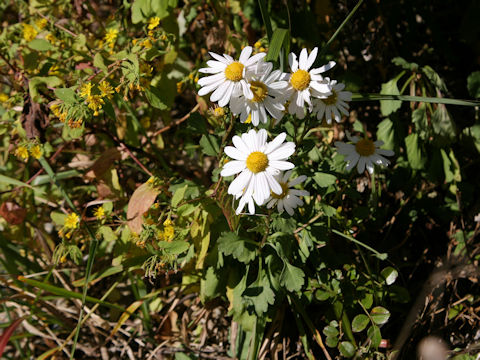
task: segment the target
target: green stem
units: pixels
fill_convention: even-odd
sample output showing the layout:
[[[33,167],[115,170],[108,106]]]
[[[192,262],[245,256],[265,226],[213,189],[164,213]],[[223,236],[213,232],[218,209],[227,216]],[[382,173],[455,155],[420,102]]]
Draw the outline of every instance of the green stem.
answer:
[[[342,23],[328,41],[322,49],[319,54],[318,57],[320,57],[325,54],[331,44],[337,36],[342,29],[348,22],[358,9],[360,7],[364,0],[359,0],[357,4],[348,15]]]
[[[375,256],[381,260],[385,260],[387,258],[387,254],[385,253],[381,253],[369,246],[352,237],[332,228],[332,232],[338,235],[343,237],[348,240],[363,247],[372,252]]]

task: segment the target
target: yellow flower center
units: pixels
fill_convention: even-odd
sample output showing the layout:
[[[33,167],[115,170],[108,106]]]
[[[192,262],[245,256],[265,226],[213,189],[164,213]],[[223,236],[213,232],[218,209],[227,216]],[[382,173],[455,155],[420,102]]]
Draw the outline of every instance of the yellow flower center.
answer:
[[[272,197],[276,199],[282,199],[288,195],[289,191],[288,183],[280,182],[280,185],[282,189],[282,193],[281,194],[277,194],[272,191],[271,194]]]
[[[332,88],[332,94],[325,99],[322,99],[323,102],[327,105],[335,105],[337,103],[338,95]]]
[[[240,81],[243,77],[243,73],[244,65],[239,62],[234,62],[232,63],[226,67],[225,72],[225,76],[228,80],[235,81]]]
[[[375,152],[375,146],[374,142],[368,139],[361,139],[355,144],[355,148],[356,152],[362,156],[366,157],[374,154]]]
[[[263,102],[265,98],[266,98],[268,94],[268,90],[266,85],[263,83],[259,81],[251,81],[250,84],[250,88],[253,93],[254,97],[253,97],[252,101],[257,103],[259,102]]]
[[[290,79],[290,82],[294,89],[300,91],[304,90],[309,86],[311,78],[310,79],[310,75],[307,71],[300,69],[293,73]]]
[[[256,152],[252,152],[247,158],[246,161],[246,165],[249,170],[254,173],[258,173],[264,171],[267,167],[269,162],[268,159],[267,155],[261,152],[257,151],[254,151]]]

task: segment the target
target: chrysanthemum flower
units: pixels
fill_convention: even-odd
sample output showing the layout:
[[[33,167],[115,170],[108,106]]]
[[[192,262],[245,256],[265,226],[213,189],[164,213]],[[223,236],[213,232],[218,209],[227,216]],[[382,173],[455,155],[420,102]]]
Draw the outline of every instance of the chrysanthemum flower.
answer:
[[[304,175],[302,175],[290,181],[288,181],[293,171],[289,171],[279,175],[276,178],[279,182],[282,188],[282,194],[276,194],[272,192],[270,197],[267,201],[267,208],[272,208],[276,203],[277,209],[281,215],[285,209],[289,215],[293,216],[295,208],[303,205],[303,201],[299,196],[310,196],[308,191],[291,188],[305,181],[308,178]]]
[[[267,111],[274,119],[279,120],[283,117],[285,109],[283,105],[283,91],[289,84],[285,81],[281,81],[283,74],[279,69],[272,72],[273,66],[271,63],[265,63],[259,60],[253,73],[247,75],[248,83],[253,94],[253,98],[249,99],[241,93],[237,96],[233,96],[230,102],[230,108],[235,115],[240,115],[241,122],[244,123],[251,114],[251,121],[254,126],[258,126],[259,122],[267,123]]]
[[[242,51],[238,60],[234,60],[231,56],[224,54],[223,57],[210,51],[210,54],[215,60],[210,60],[206,62],[209,67],[199,69],[199,72],[210,74],[215,74],[199,79],[198,84],[203,87],[197,92],[201,97],[213,91],[210,97],[211,102],[217,102],[220,107],[226,106],[229,102],[233,93],[238,93],[242,92],[247,99],[253,99],[254,95],[247,83],[245,76],[247,71],[253,70],[256,63],[266,55],[265,53],[260,53],[250,57],[253,48],[247,45]]]
[[[333,118],[336,122],[340,122],[343,114],[347,116],[349,115],[349,105],[346,101],[351,101],[352,93],[348,91],[343,91],[345,85],[334,80],[330,80],[329,78],[324,78],[328,82],[331,87],[331,94],[327,98],[314,100],[314,110],[317,114],[317,119],[322,120],[324,116],[328,124],[331,124]]]
[[[330,69],[335,66],[335,62],[331,61],[325,65],[315,69],[309,70],[315,61],[317,55],[318,49],[314,48],[309,56],[305,48],[301,51],[299,61],[294,53],[290,53],[289,58],[289,64],[291,69],[291,73],[289,79],[289,86],[287,90],[288,97],[290,101],[288,108],[289,114],[294,114],[300,119],[305,118],[304,106],[306,102],[309,106],[309,111],[312,111],[312,103],[310,97],[313,95],[317,97],[326,97],[331,94],[329,85],[320,74]]]
[[[347,137],[353,144],[346,143],[338,141],[334,143],[339,153],[346,156],[345,160],[347,163],[346,169],[350,170],[357,164],[357,170],[359,174],[363,173],[366,167],[369,173],[373,173],[374,168],[374,164],[386,166],[391,162],[382,156],[393,156],[394,154],[393,150],[379,149],[385,143],[380,140],[375,141],[365,138],[360,138],[357,136],[351,136],[347,131]]]
[[[273,140],[267,143],[267,132],[264,128],[257,132],[253,129],[241,136],[234,136],[232,140],[235,146],[229,146],[225,147],[225,153],[234,160],[230,161],[225,164],[221,173],[223,177],[239,174],[231,184],[228,189],[229,194],[236,195],[244,192],[245,197],[253,196],[253,198],[258,205],[262,205],[269,196],[271,192],[278,194],[282,194],[282,188],[274,176],[278,174],[282,170],[288,170],[295,167],[292,163],[285,161],[295,150],[295,144],[292,142],[283,143],[286,137],[286,133],[282,133]]]

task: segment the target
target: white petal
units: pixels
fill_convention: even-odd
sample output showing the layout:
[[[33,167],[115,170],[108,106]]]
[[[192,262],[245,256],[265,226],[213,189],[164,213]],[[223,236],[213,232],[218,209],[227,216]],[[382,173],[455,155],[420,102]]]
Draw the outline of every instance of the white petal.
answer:
[[[221,172],[221,176],[225,177],[233,175],[243,171],[246,167],[245,161],[241,161],[233,160],[235,161],[230,161],[224,165]]]
[[[224,107],[225,106],[229,103],[234,87],[234,83],[232,82],[230,82],[229,86],[228,86],[226,91],[222,97],[218,102],[218,104],[220,107]]]
[[[202,78],[198,80],[198,85],[203,86],[201,87],[212,84],[224,79],[224,73],[220,73],[214,75],[203,77]]]
[[[267,171],[265,174],[265,177],[272,192],[276,193],[277,194],[281,194],[283,191],[282,187],[280,185],[276,179],[270,174]]]
[[[243,152],[236,148],[237,147],[230,146],[226,146],[224,150],[225,153],[230,157],[236,160],[246,160],[248,154],[247,152]]]
[[[241,137],[236,135],[232,139],[232,141],[236,148],[243,153],[247,154],[247,157],[250,151],[248,148],[248,147],[242,139]]]
[[[301,175],[289,182],[288,181],[288,186],[291,187],[295,186],[303,182],[307,179],[307,176],[303,175]]]
[[[241,173],[233,180],[228,189],[228,193],[231,194],[236,195],[234,194],[242,193],[245,188],[249,183],[250,182],[253,175],[252,172],[246,170]]]
[[[381,155],[388,156],[393,156],[395,154],[393,150],[381,149],[377,149],[376,152]]]
[[[260,60],[264,58],[267,54],[265,53],[258,53],[250,58],[243,64],[247,67],[253,66],[255,64]]]
[[[275,150],[271,152],[268,156],[269,161],[273,161],[286,159],[292,155],[295,151],[295,144],[291,143],[288,143],[284,144]]]
[[[223,57],[215,53],[211,52],[209,52],[210,56],[211,56],[215,59],[227,65],[230,63]]]
[[[212,102],[216,102],[222,98],[232,82],[231,81],[227,81],[223,83],[211,94],[210,99]]]
[[[268,143],[265,150],[265,154],[269,154],[280,146],[284,141],[286,137],[286,133],[284,132],[278,135],[278,136]]]
[[[305,48],[303,48],[300,54],[299,61],[299,68],[303,70],[307,70],[308,56],[307,49]]]
[[[279,170],[287,170],[292,169],[296,166],[294,164],[286,161],[282,161],[274,160],[273,161],[269,161],[269,166]]]
[[[288,57],[289,65],[292,72],[294,72],[298,70],[298,64],[296,55],[294,53],[290,53]]]
[[[310,68],[313,64],[315,62],[317,55],[318,49],[316,46],[312,51],[308,57],[306,68],[306,70],[310,69]]]
[[[251,46],[246,46],[242,51],[239,58],[239,62],[245,65],[251,54],[253,50]]]
[[[359,159],[357,166],[357,170],[359,174],[362,174],[364,172],[365,168],[366,158],[362,156]]]

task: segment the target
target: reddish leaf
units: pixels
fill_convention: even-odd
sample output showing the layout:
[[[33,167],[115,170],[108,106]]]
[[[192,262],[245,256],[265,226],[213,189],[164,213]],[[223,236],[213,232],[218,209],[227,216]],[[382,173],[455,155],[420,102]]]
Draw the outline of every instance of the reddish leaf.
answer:
[[[20,224],[25,220],[26,214],[26,210],[14,202],[8,201],[3,203],[0,207],[0,215],[11,225],[16,225]]]
[[[23,321],[25,317],[22,317],[17,319],[8,326],[0,337],[0,359],[9,340],[17,326]]]
[[[143,218],[143,214],[151,207],[160,191],[152,186],[151,184],[145,183],[136,189],[132,195],[128,204],[127,216],[128,222],[130,229],[138,234],[142,231]]]

